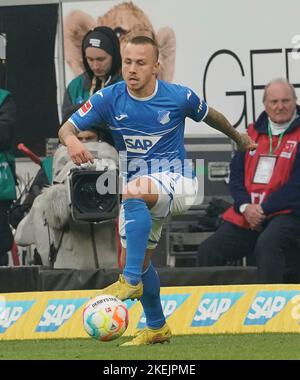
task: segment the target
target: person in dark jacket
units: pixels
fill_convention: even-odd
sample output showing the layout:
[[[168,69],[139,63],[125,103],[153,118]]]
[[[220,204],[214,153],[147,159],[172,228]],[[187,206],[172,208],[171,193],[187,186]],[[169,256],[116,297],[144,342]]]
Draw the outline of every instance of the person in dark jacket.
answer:
[[[286,79],[275,79],[265,87],[263,99],[265,109],[254,124],[249,126],[248,133],[258,145],[257,149],[253,151],[236,153],[231,163],[230,190],[235,204],[223,214],[224,222],[215,233],[202,243],[198,249],[198,265],[203,266],[224,265],[230,261],[254,256],[258,270],[258,282],[263,283],[282,283],[293,247],[297,249],[297,240],[300,236],[300,108],[296,103],[297,99],[294,87]],[[296,255],[300,260],[300,247]]]
[[[65,93],[62,108],[62,119],[66,117],[67,110],[73,105],[79,104],[84,102],[97,91],[107,86],[122,80],[120,72],[121,68],[121,60],[119,39],[111,28],[104,26],[97,27],[90,31],[83,37],[82,44],[82,57],[85,71],[70,82]]]
[[[5,189],[0,187],[0,266],[4,266],[8,265],[8,252],[11,248],[13,243],[13,236],[8,221],[8,211],[14,198],[14,195],[10,198],[7,193],[8,185],[15,189],[15,168],[13,156],[11,150],[12,147],[13,133],[16,121],[16,108],[14,100],[10,92],[0,88],[0,148],[1,162],[0,165],[6,165],[8,163],[13,174],[14,175],[7,179],[13,183],[1,183],[1,185],[5,186]],[[1,171],[2,176],[6,174]],[[4,161],[2,161],[3,157]]]

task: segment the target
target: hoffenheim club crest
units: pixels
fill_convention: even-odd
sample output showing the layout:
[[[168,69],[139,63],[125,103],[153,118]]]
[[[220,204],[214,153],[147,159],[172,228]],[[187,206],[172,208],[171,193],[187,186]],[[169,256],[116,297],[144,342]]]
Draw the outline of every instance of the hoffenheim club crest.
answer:
[[[170,111],[158,111],[158,119],[157,117],[158,122],[164,125],[165,124],[167,124],[170,120],[169,114],[170,116]]]

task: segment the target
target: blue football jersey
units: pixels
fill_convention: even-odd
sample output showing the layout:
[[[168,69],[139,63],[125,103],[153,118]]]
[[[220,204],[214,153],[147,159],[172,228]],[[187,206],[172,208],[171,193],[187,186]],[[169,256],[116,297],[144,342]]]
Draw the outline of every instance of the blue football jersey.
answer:
[[[155,92],[149,98],[136,98],[129,93],[125,82],[120,82],[105,88],[95,93],[69,120],[78,130],[86,130],[101,124],[106,124],[112,133],[116,148],[120,155],[120,171],[126,174],[128,179],[133,176],[148,174],[161,171],[172,171],[190,177],[192,172],[190,165],[186,165],[186,154],[184,146],[184,136],[185,118],[188,117],[198,122],[206,117],[208,110],[207,104],[203,101],[189,88],[179,85],[157,80]]]

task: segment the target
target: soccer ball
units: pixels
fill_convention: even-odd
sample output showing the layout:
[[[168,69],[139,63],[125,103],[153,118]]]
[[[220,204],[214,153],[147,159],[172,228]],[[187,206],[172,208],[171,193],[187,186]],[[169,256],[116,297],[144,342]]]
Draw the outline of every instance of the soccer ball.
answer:
[[[110,295],[99,295],[89,301],[83,311],[83,324],[86,331],[91,337],[101,341],[110,341],[118,338],[124,333],[128,325],[128,310],[125,304],[119,299]]]

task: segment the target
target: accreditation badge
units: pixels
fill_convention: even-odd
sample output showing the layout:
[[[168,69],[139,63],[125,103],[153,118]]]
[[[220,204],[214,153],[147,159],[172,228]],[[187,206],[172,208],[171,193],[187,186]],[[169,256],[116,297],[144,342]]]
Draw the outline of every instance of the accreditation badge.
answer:
[[[261,155],[259,158],[253,180],[253,183],[262,184],[267,184],[269,183],[273,173],[277,158],[276,156],[266,155]]]

